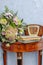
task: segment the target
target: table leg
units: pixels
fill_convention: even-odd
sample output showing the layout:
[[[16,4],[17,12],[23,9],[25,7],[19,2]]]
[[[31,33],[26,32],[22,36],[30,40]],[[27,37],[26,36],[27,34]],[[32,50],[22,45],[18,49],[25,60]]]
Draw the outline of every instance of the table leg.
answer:
[[[17,54],[17,65],[22,65],[22,54],[23,53],[19,52]]]
[[[7,65],[7,55],[6,51],[3,50],[3,57],[4,65]]]
[[[38,65],[42,65],[42,57],[41,52],[43,51],[38,51]]]

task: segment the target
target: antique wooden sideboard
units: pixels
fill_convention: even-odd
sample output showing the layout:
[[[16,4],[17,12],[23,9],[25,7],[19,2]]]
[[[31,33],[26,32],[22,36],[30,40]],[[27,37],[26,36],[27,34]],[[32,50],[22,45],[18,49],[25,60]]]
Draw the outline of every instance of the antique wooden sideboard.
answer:
[[[23,55],[22,57],[23,54],[21,53],[26,52],[31,52],[38,51],[38,65],[41,65],[42,61],[42,54],[41,53],[43,49],[43,38],[38,42],[34,42],[28,43],[24,44],[26,43],[16,42],[12,44],[11,44],[8,48],[4,42],[2,45],[3,53],[3,57],[4,65],[7,65],[7,51],[14,52],[18,53],[17,54],[17,65],[23,65],[22,60]],[[43,35],[43,27],[41,26],[40,25],[40,30],[38,31],[40,31],[38,35],[41,36]],[[26,31],[25,29],[25,34],[28,35],[27,29]],[[33,33],[34,33],[34,32],[33,31]]]

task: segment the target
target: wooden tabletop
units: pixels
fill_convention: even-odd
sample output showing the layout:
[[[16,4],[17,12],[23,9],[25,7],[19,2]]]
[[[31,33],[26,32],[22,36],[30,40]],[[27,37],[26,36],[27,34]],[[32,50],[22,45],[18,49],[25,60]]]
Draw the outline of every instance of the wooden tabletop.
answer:
[[[29,52],[36,51],[43,50],[43,40],[42,38],[39,42],[27,43],[22,43],[18,42],[11,44],[8,48],[4,42],[2,45],[2,49],[6,51],[15,52]]]

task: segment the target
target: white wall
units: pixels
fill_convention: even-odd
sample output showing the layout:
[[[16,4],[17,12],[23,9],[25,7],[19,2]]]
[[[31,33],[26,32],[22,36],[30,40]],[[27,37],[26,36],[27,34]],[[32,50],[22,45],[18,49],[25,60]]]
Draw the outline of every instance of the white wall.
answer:
[[[24,23],[25,22],[28,24],[33,24],[31,23],[35,24],[33,23],[43,25],[43,0],[0,0],[0,11],[1,13],[4,9],[4,7],[6,4],[9,8],[10,9],[14,10],[15,12],[18,11],[18,15],[19,17],[24,19]],[[38,64],[37,60],[38,52],[32,52],[30,53],[23,53],[23,65],[37,65]],[[8,56],[7,54],[8,58],[8,59],[7,62],[8,60],[8,65],[16,65],[16,53],[14,53],[8,52]],[[0,49],[0,65],[3,65],[3,55],[2,57],[3,52],[1,48]],[[43,62],[43,58],[42,56],[42,60]],[[43,65],[43,63],[41,64]]]

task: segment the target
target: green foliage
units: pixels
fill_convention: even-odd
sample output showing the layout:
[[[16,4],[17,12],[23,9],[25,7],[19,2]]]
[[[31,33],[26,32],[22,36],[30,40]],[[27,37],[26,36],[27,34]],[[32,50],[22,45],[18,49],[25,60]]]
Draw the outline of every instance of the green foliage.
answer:
[[[9,12],[9,9],[6,5],[5,8],[5,12]]]
[[[21,20],[18,18],[17,13],[18,13],[18,11],[15,14],[13,10],[10,10],[7,6],[5,6],[5,10],[0,14],[0,40],[1,42],[9,42],[9,43],[14,42],[17,39],[12,37],[16,37],[17,34],[16,34],[18,31],[17,31],[18,28],[22,27],[23,19]],[[7,37],[6,35],[8,35],[9,38],[6,38]],[[15,30],[16,27],[16,30]],[[8,29],[7,29],[8,28]],[[15,31],[16,31],[16,32]],[[12,36],[11,36],[12,35]]]

